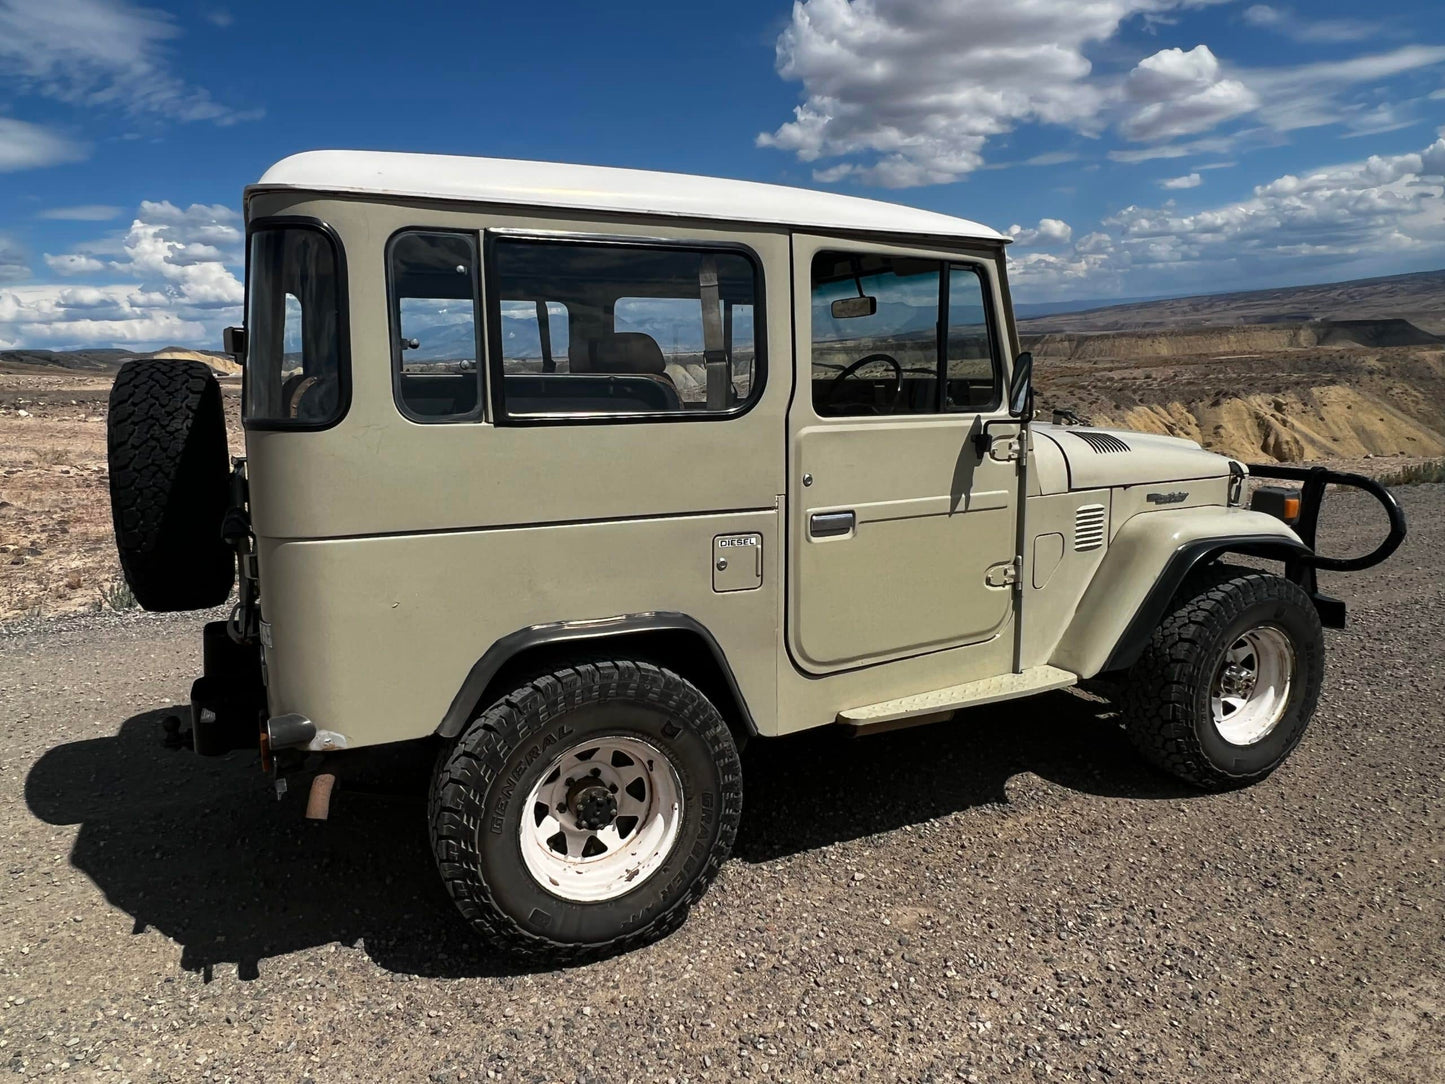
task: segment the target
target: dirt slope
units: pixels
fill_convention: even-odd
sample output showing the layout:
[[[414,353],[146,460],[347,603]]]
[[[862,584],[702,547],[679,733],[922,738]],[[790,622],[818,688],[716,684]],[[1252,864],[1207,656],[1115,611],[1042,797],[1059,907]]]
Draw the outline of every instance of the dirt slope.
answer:
[[[1188,437],[1211,449],[1246,459],[1296,460],[1377,456],[1437,456],[1445,453],[1445,348],[1438,346],[1367,348],[1353,342],[1344,347],[1310,344],[1315,333],[1305,328],[1190,329],[1170,335],[1153,332],[1091,336],[1050,336],[1034,341],[1039,402],[1045,414],[1057,406],[1071,409],[1097,423]]]

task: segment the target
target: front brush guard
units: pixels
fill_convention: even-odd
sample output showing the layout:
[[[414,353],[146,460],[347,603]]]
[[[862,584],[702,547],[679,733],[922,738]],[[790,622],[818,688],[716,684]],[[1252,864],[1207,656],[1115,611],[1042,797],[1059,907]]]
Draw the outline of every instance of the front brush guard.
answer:
[[[1335,471],[1322,467],[1295,467],[1273,464],[1249,464],[1250,477],[1301,482],[1301,504],[1299,520],[1293,527],[1310,552],[1288,558],[1285,563],[1285,575],[1313,596],[1323,623],[1332,628],[1344,628],[1346,613],[1345,602],[1318,593],[1317,571],[1353,572],[1371,568],[1385,561],[1399,548],[1408,533],[1405,515],[1390,490],[1377,480],[1358,474]],[[1360,489],[1370,494],[1384,507],[1389,523],[1388,535],[1374,550],[1362,556],[1343,558],[1321,556],[1316,551],[1319,520],[1327,488],[1331,485]]]

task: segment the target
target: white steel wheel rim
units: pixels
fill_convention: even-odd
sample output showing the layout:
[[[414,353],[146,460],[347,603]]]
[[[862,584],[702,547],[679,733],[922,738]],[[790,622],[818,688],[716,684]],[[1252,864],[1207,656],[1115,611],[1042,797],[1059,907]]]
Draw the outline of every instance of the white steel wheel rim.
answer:
[[[1247,630],[1229,644],[1216,668],[1211,688],[1211,708],[1214,726],[1224,740],[1234,745],[1244,746],[1256,744],[1273,732],[1282,719],[1288,706],[1295,669],[1295,655],[1291,639],[1278,627],[1266,625]]]
[[[636,889],[661,867],[677,844],[682,818],[681,779],[670,758],[648,742],[632,736],[615,735],[590,739],[572,746],[552,761],[531,791],[522,812],[518,838],[525,867],[540,886],[553,895],[576,902],[606,902]],[[595,814],[603,792],[615,801],[615,811],[599,826]]]

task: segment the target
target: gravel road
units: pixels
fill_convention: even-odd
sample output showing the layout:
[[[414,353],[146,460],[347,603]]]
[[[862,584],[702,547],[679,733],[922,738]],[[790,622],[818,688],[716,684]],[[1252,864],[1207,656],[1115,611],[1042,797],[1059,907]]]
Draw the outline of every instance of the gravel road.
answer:
[[[158,719],[184,698],[199,661],[196,619],[98,614],[0,626],[0,851],[0,1068],[18,1076],[120,1080],[529,1081],[866,1080],[1445,1081],[1445,725],[1445,486],[1403,490],[1413,534],[1384,567],[1325,584],[1353,603],[1351,628],[1329,635],[1330,671],[1314,725],[1291,762],[1264,783],[1231,794],[1199,796],[1146,769],[1127,748],[1105,703],[1070,693],[970,712],[947,724],[854,741],[816,732],[748,750],[746,810],[736,854],[680,933],[622,958],[564,971],[526,971],[481,949],[454,915],[430,865],[420,799],[341,793],[327,825],[304,823],[299,793],[274,801],[251,757],[204,758],[162,747]],[[1330,549],[1368,546],[1368,502],[1337,497]]]

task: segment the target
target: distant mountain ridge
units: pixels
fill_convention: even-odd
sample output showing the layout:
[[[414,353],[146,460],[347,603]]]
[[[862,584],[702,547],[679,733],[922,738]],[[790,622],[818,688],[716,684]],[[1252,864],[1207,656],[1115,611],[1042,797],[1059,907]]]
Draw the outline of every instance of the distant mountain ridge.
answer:
[[[1445,269],[1433,271],[1333,283],[1132,302],[1033,316],[1020,309],[1020,330],[1030,335],[1057,332],[1089,333],[1258,324],[1306,324],[1324,320],[1336,324],[1365,321],[1404,320],[1434,336],[1445,335]]]

